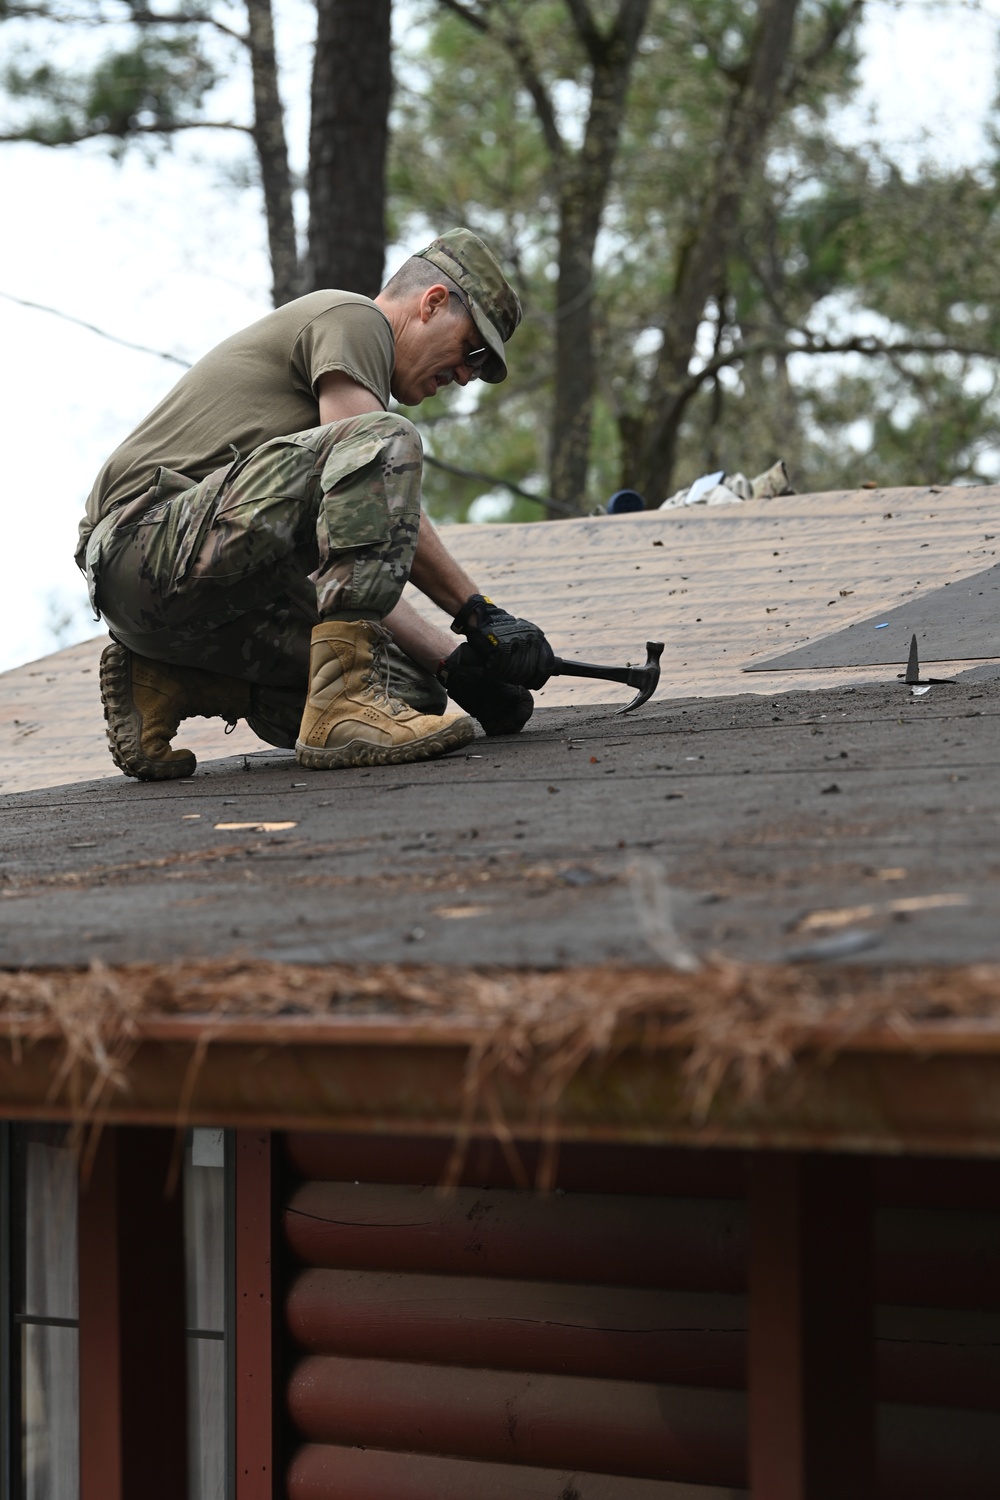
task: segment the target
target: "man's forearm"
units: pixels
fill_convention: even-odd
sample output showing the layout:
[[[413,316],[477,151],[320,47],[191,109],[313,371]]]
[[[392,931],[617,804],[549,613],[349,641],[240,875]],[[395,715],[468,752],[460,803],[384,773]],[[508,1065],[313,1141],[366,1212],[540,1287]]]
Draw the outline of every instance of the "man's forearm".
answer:
[[[390,632],[395,643],[413,660],[430,672],[436,674],[441,661],[455,650],[455,637],[449,632],[445,631],[425,620],[406,599],[402,599],[382,622]]]
[[[472,594],[479,592],[475,583],[448,552],[426,515],[422,515],[418,542],[409,580],[452,618]]]

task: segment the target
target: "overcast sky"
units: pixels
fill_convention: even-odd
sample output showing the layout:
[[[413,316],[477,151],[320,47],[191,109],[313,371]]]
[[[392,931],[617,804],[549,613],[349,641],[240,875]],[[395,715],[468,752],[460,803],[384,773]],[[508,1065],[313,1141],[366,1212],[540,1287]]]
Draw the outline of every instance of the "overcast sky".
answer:
[[[133,342],[194,359],[226,335],[269,311],[269,280],[256,195],[227,185],[223,168],[239,154],[237,145],[204,132],[148,164],[133,152],[118,166],[97,144],[58,153],[27,145],[0,146],[0,191],[5,227],[0,243],[0,294],[51,305]],[[0,555],[0,671],[98,631],[86,615],[84,590],[73,560],[77,524],[88,489],[104,458],[172,384],[181,371],[165,360],[123,348],[41,312],[0,299],[4,546]],[[867,135],[873,128],[906,159],[928,149],[943,164],[977,160],[985,152],[984,128],[995,94],[1000,0],[988,0],[979,11],[915,0],[905,5],[877,5],[865,28],[864,102],[841,124],[845,134]],[[285,0],[284,53],[298,79],[288,96],[307,98],[304,6]],[[292,119],[299,152],[306,126],[300,110]]]

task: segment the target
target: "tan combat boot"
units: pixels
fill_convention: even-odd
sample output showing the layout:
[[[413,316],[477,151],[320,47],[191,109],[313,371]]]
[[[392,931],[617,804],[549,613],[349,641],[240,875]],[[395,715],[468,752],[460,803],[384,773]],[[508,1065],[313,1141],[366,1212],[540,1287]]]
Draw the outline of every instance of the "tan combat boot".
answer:
[[[162,663],[141,656],[114,641],[103,651],[100,667],[101,691],[110,750],[116,765],[127,775],[144,780],[175,779],[192,775],[197,764],[195,755],[188,749],[172,749],[170,743],[182,719],[198,716],[221,717],[233,725],[250,711],[250,684],[204,670]]]
[[[464,715],[424,715],[389,694],[385,648],[392,639],[386,630],[372,621],[324,622],[312,629],[309,690],[295,751],[298,762],[308,768],[325,769],[405,763],[442,755],[470,742],[474,736],[473,720]]]

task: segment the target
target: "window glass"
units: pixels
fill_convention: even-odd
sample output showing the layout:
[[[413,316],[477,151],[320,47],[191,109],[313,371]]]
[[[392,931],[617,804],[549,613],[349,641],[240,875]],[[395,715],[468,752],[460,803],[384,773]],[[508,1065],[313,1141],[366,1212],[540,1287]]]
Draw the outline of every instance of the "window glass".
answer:
[[[15,1354],[19,1367],[23,1500],[79,1500],[79,1414],[77,1240],[77,1166],[75,1154],[67,1144],[65,1127],[30,1126],[16,1128],[14,1194],[18,1211],[14,1229],[16,1264],[13,1319],[21,1337],[15,1339]]]
[[[76,1328],[58,1327],[27,1323],[22,1326],[22,1397],[23,1479],[25,1500],[79,1500],[79,1436],[78,1335]]]
[[[64,1132],[30,1126],[23,1141],[25,1232],[23,1313],[76,1320],[78,1316],[77,1245],[77,1165],[74,1153],[65,1145]]]
[[[12,1500],[79,1500],[78,1167],[64,1126],[7,1126],[3,1133],[4,1186],[2,1255],[8,1274],[0,1304],[4,1313],[3,1419],[0,1438],[7,1433]],[[187,1133],[183,1177],[185,1234],[189,1444],[189,1500],[227,1500],[229,1424],[227,1394],[227,1296],[228,1212],[225,1132],[199,1129]],[[6,1482],[0,1473],[0,1493],[7,1495]]]
[[[189,1500],[226,1500],[226,1241],[225,1136],[222,1130],[196,1129],[189,1132],[185,1152],[184,1183],[185,1232],[187,1268],[189,1479]]]

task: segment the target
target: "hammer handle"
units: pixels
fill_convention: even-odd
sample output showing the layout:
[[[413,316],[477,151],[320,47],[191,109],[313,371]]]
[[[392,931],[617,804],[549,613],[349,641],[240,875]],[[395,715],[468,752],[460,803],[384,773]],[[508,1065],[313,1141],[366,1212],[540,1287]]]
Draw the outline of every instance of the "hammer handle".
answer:
[[[567,675],[613,681],[636,687],[645,686],[649,669],[627,667],[622,668],[599,666],[555,657],[551,670],[552,675]]]

